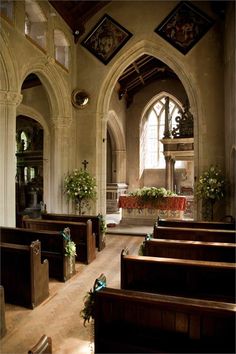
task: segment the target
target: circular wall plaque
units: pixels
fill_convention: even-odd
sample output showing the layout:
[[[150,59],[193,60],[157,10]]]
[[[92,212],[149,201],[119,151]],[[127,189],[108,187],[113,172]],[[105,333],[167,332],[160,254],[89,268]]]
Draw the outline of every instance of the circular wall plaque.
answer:
[[[72,104],[77,108],[78,108],[82,109],[86,107],[89,102],[89,96],[85,91],[76,89],[72,93]]]

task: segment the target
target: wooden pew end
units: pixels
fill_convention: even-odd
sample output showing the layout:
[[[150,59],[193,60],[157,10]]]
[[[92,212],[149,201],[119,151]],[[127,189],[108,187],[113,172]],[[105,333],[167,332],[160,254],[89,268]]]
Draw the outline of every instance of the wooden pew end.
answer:
[[[45,336],[47,335],[42,335],[42,336],[39,340],[28,352],[28,354],[52,354],[52,341],[51,337]]]

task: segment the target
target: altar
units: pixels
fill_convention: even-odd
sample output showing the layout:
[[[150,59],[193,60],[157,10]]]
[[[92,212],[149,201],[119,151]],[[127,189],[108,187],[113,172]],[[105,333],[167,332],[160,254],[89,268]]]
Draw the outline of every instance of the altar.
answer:
[[[164,197],[159,199],[155,206],[151,203],[146,202],[141,204],[136,196],[119,196],[119,208],[122,208],[122,214],[121,223],[139,225],[153,225],[158,217],[166,219],[170,218],[173,219],[183,219],[184,211],[186,207],[186,196],[172,196]]]

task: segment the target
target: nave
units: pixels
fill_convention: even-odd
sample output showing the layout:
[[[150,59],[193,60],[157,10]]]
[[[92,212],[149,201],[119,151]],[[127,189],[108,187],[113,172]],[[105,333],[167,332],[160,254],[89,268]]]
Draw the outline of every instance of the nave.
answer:
[[[32,310],[18,306],[6,304],[6,319],[7,333],[0,342],[0,350],[2,354],[26,354],[29,349],[34,345],[43,334],[45,334],[52,337],[53,353],[58,354],[89,354],[91,351],[90,340],[92,335],[90,323],[83,327],[83,320],[79,313],[83,307],[83,299],[86,294],[93,286],[95,280],[101,273],[105,274],[107,281],[107,286],[114,288],[120,288],[120,253],[123,248],[128,247],[132,253],[137,254],[139,247],[143,240],[143,237],[137,236],[106,234],[106,246],[101,252],[97,252],[96,258],[92,263],[87,265],[76,262],[76,275],[65,283],[50,279],[50,297],[37,307]]]

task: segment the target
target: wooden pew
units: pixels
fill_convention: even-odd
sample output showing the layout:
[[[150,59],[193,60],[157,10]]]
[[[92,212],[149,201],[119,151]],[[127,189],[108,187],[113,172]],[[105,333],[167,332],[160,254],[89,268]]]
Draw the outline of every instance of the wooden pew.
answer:
[[[127,255],[128,250],[123,250],[121,254],[121,289],[134,290],[165,294],[177,296],[181,296],[220,301],[231,302],[235,302],[235,275],[236,263],[216,262],[181,259]]]
[[[50,231],[46,230],[39,231],[22,228],[0,227],[0,241],[5,243],[27,245],[29,246],[33,241],[38,240],[41,242],[41,255],[42,259],[47,259],[49,263],[49,277],[54,278],[60,281],[64,282],[71,278],[75,273],[75,266],[73,263],[73,267],[74,268],[70,269],[69,258],[65,254],[65,248],[66,242],[63,238],[58,231]]]
[[[158,294],[144,293],[126,290],[105,288],[99,291],[95,294],[95,353],[214,353],[233,353],[235,349],[235,305],[228,303],[185,298],[170,296],[165,296]]]
[[[144,252],[143,255],[150,256],[158,257],[175,258],[183,259],[202,260],[208,261],[229,262],[231,263],[236,262],[236,243],[222,243],[198,241],[180,240],[159,239],[155,239],[145,239],[143,243],[143,248]]]
[[[41,264],[41,245],[39,241],[34,241],[30,246],[24,245],[4,243],[0,242],[1,258],[1,284],[3,285],[5,293],[5,301],[14,304],[31,308],[32,309],[44,301],[49,295],[49,272],[48,261],[44,260]]]
[[[5,306],[5,301],[4,288],[1,284],[0,287],[0,338],[4,337],[7,331],[6,326]]]
[[[93,221],[92,222],[92,231],[95,235],[96,239],[96,246],[99,252],[100,251],[105,247],[105,242],[103,238],[103,235],[101,231],[101,220],[98,214],[97,216],[91,215],[84,215],[66,214],[46,213],[42,213],[42,216],[41,216],[43,220],[56,220],[63,221],[82,222],[86,222],[89,220]]]
[[[224,222],[208,221],[188,220],[180,220],[172,219],[174,220],[168,219],[158,219],[157,221],[157,225],[159,226],[174,227],[182,227],[186,228],[188,227],[192,228],[211,229],[216,229],[221,230],[219,229],[228,230],[235,230],[236,226],[236,224],[232,222]]]
[[[189,228],[171,227],[159,226],[155,224],[153,230],[153,238],[170,239],[187,240],[198,241],[213,242],[236,243],[236,231],[232,230],[226,230],[206,229],[202,229],[198,228],[198,229],[187,227]]]
[[[76,260],[80,262],[88,264],[92,262],[96,257],[96,247],[95,243],[96,241],[95,236],[92,232],[92,224],[91,219],[84,223],[80,222],[63,221],[55,220],[50,220],[34,219],[24,216],[23,223],[24,227],[29,229],[36,230],[42,230],[61,231],[65,229],[63,228],[69,227],[72,241],[74,241],[76,245],[76,254],[77,252]]]

